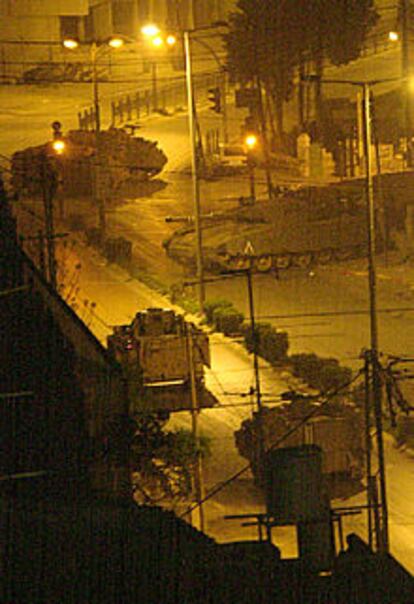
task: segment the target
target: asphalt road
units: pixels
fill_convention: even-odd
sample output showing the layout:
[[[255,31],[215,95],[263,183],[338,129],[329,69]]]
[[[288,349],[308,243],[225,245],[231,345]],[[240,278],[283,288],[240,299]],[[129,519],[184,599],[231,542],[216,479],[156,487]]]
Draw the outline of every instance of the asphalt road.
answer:
[[[365,267],[358,264],[338,264],[314,271],[311,277],[309,272],[293,271],[283,273],[279,282],[268,276],[255,278],[254,288],[256,311],[258,319],[268,318],[290,334],[291,352],[310,351],[337,358],[357,368],[361,349],[369,345],[369,322],[366,314],[328,315],[324,313],[365,312],[368,308]],[[169,163],[163,177],[169,184],[149,197],[128,200],[108,214],[109,229],[132,237],[143,269],[158,275],[161,279],[182,280],[185,274],[165,257],[161,247],[162,240],[172,227],[165,222],[165,216],[192,212],[191,181],[185,170],[189,159],[187,126],[185,114],[174,117],[149,120],[142,125],[141,135],[162,141],[162,146],[169,156]],[[88,259],[84,249],[68,253],[68,273],[74,279],[73,302],[82,318],[103,340],[114,324],[129,321],[136,311],[149,305],[164,304],[164,300],[148,292],[122,271],[105,263],[96,255]],[[216,335],[213,340],[215,363],[208,382],[226,404],[243,403],[240,407],[229,407],[203,413],[202,429],[214,439],[215,455],[206,470],[207,488],[224,480],[244,465],[234,448],[233,431],[250,412],[254,403],[246,396],[253,379],[251,363],[237,345],[228,346]],[[387,443],[386,449],[392,550],[405,565],[413,571],[412,528],[413,518],[410,494],[414,492],[413,460]],[[262,503],[260,495],[252,487],[250,481],[242,479],[213,499],[208,510],[208,532],[219,540],[253,537],[256,530],[222,522],[222,514],[260,511]],[[49,117],[56,118],[55,106],[52,99],[42,103],[42,94],[35,93],[33,102],[41,104],[35,108],[22,101],[20,108],[11,106],[0,122],[5,136],[1,150],[9,154],[21,144],[32,144],[49,133]],[[379,313],[380,343],[381,350],[402,354],[413,354],[412,314],[395,312],[384,315]],[[210,211],[233,201],[239,195],[246,194],[248,187],[247,178],[237,178],[227,182],[201,183],[203,211]],[[236,281],[209,286],[209,294],[229,297],[242,311],[247,312],[246,284]],[[411,307],[410,292],[401,293],[388,282],[379,286],[379,302],[382,307],[395,307],[399,301]],[[277,394],[287,386],[285,382],[266,368],[263,372],[264,390]],[[285,544],[284,555],[291,555],[294,542],[292,533],[282,528],[275,541]],[[207,112],[203,117],[207,126],[217,127],[217,117]],[[68,119],[74,105],[68,97],[63,106]],[[176,425],[188,423],[188,416],[176,417]],[[362,521],[354,521],[352,529],[364,527]],[[75,267],[78,261],[83,265],[78,275]]]
[[[334,356],[343,363],[355,367],[361,364],[359,357],[362,350],[370,347],[370,323],[367,267],[363,259],[354,262],[339,263],[307,270],[293,269],[281,272],[278,280],[272,275],[256,275],[253,280],[255,313],[258,320],[271,322],[277,328],[288,332],[291,352],[314,352],[322,356]],[[377,296],[379,347],[384,354],[414,356],[414,296],[411,290],[383,274],[380,267],[377,271]],[[208,284],[208,292],[212,297],[227,297],[248,317],[249,312],[245,280],[241,276],[221,283]],[[413,310],[396,310],[401,308]]]

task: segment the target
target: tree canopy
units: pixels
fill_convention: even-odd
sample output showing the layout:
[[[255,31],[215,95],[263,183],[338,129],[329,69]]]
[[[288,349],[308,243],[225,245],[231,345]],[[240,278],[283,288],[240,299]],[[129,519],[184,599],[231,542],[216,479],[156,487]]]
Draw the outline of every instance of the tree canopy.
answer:
[[[191,432],[183,429],[175,430],[166,429],[167,417],[163,417],[159,414],[138,414],[134,419],[134,433],[130,450],[135,495],[135,499],[142,503],[160,504],[165,503],[173,505],[188,498],[192,491],[192,476],[198,453],[205,457],[209,452],[208,441],[204,438],[200,438],[198,444]]]
[[[296,71],[305,62],[310,65],[321,75],[324,61],[328,60],[336,65],[344,64],[357,58],[369,32],[377,19],[373,0],[238,0],[237,10],[230,15],[229,23],[230,28],[225,37],[228,70],[232,79],[243,86],[247,84],[262,85],[266,93],[267,99],[271,99],[276,110],[278,130],[283,129],[283,103],[289,100],[294,89],[294,82]],[[267,113],[271,117],[271,107]]]

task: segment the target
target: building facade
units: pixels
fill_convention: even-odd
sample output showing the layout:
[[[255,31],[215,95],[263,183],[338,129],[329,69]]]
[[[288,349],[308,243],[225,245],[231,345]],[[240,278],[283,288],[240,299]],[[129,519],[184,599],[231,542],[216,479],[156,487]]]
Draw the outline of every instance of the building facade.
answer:
[[[64,81],[65,67],[69,61],[83,60],[81,56],[77,58],[64,52],[61,43],[65,38],[75,38],[81,41],[102,41],[115,34],[127,36],[139,40],[141,27],[146,23],[156,23],[161,29],[178,31],[208,25],[218,20],[224,20],[235,6],[235,0],[18,0],[0,0],[0,82],[7,83],[16,81],[56,81],[59,77]]]
[[[61,53],[60,44],[61,40],[68,36],[81,38],[85,35],[84,30],[89,8],[88,0],[18,0],[0,0],[0,79],[4,81],[11,80],[38,65],[61,60]]]

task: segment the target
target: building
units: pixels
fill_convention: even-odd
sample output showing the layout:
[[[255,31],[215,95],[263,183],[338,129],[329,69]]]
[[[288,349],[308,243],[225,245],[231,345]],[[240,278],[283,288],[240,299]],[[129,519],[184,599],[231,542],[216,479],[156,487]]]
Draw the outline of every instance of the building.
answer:
[[[83,38],[89,9],[88,0],[39,0],[35,2],[28,0],[0,0],[0,79],[7,82],[38,65],[61,60],[60,44],[62,39],[69,36]]]
[[[84,42],[103,41],[115,34],[122,35],[139,40],[141,26],[149,22],[156,23],[161,29],[178,31],[208,25],[215,21],[225,19],[234,4],[233,0],[141,0],[24,0],[0,0],[0,80],[6,83],[18,81],[33,82],[61,81],[73,79],[73,70],[66,71],[72,62],[85,62],[85,53],[69,54],[62,47],[62,41],[66,38],[74,38]]]
[[[0,187],[0,334],[0,398],[2,405],[0,428],[0,473],[3,478],[0,484],[9,492],[28,493],[31,500],[53,497],[75,498],[84,491],[111,498],[130,495],[130,473],[124,444],[116,440],[117,427],[129,414],[126,384],[118,365],[72,310],[49,285],[38,270],[18,246],[14,222],[10,215],[4,193]]]

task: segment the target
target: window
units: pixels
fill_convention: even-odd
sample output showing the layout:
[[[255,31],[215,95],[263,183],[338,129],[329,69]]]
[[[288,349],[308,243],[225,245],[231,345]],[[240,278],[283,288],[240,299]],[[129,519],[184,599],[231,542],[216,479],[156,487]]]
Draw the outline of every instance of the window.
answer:
[[[60,35],[62,40],[69,38],[78,38],[79,34],[79,29],[80,17],[76,16],[60,16]]]

